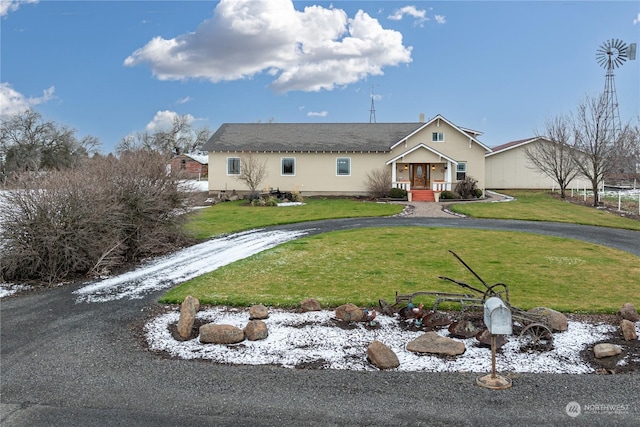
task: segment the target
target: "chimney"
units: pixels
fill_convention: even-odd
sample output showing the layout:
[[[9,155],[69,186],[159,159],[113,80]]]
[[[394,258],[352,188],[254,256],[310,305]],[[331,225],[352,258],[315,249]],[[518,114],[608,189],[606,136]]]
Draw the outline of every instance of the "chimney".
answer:
[[[420,113],[419,116],[419,121],[420,123],[424,123],[425,121],[425,117],[424,113]]]

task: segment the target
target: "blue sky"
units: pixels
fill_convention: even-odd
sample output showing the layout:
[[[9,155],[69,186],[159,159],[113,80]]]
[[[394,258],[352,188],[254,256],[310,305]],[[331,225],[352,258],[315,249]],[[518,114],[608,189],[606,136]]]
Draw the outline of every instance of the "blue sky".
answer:
[[[608,39],[621,39],[628,44],[640,42],[640,1],[338,1],[328,2],[276,0],[192,1],[1,1],[0,106],[3,116],[31,107],[45,118],[77,129],[77,136],[93,135],[100,139],[103,153],[111,152],[123,136],[134,132],[160,129],[176,115],[190,115],[194,128],[208,126],[214,132],[222,123],[289,122],[369,122],[372,91],[374,93],[376,122],[415,122],[423,112],[427,119],[440,114],[459,126],[483,132],[480,140],[489,147],[532,136],[548,118],[574,111],[586,95],[593,96],[604,90],[605,70],[595,62],[596,49]],[[614,73],[622,121],[640,118],[640,60],[628,61]]]

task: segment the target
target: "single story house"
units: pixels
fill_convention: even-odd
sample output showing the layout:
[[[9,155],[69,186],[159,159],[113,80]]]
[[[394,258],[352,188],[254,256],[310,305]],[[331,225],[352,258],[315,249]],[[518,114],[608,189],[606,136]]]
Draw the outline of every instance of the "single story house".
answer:
[[[527,157],[526,150],[535,148],[535,144],[553,144],[553,142],[543,137],[534,137],[513,141],[493,147],[491,152],[486,153],[485,159],[486,175],[486,188],[499,190],[504,189],[557,189],[558,185],[553,179],[536,168]],[[569,184],[575,185],[576,181]]]
[[[195,153],[190,153],[188,154],[182,154],[175,157],[170,160],[170,165],[171,171],[179,171],[189,178],[196,179],[203,178],[208,176],[208,155]]]
[[[247,192],[249,188],[239,179],[243,156],[250,154],[265,162],[267,173],[260,185],[261,189],[277,188],[283,191],[298,191],[305,195],[364,195],[368,193],[367,175],[375,170],[388,169],[391,173],[393,186],[412,191],[440,191],[453,188],[456,182],[468,175],[478,180],[478,188],[485,189],[485,153],[492,150],[477,139],[482,133],[458,126],[439,114],[425,123],[422,114],[419,122],[405,123],[293,123],[223,124],[201,148],[208,152],[209,168],[209,190],[211,194],[223,191]]]

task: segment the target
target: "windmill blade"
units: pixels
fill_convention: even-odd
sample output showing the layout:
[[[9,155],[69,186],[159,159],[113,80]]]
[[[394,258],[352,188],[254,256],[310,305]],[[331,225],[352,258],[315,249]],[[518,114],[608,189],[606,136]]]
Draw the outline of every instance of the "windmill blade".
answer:
[[[624,41],[617,39],[616,40],[614,46],[617,50],[619,54],[622,54],[626,49],[626,44]]]
[[[613,61],[614,69],[615,67],[619,67],[626,61],[626,57],[622,57],[620,56],[616,58]]]
[[[599,65],[610,70],[619,67],[624,64],[628,57],[635,59],[635,43],[627,47],[627,45],[623,40],[617,39],[609,39],[599,46],[596,52],[596,60]]]

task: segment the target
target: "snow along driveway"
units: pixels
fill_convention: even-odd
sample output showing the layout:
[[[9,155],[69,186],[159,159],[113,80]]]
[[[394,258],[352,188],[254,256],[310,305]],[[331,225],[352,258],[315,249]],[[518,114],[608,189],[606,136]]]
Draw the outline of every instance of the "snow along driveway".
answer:
[[[490,350],[478,346],[473,339],[465,340],[467,351],[457,359],[445,359],[432,356],[418,356],[405,350],[405,344],[422,333],[402,330],[395,319],[378,316],[382,328],[370,330],[359,324],[351,331],[333,325],[333,311],[301,314],[274,309],[268,321],[269,336],[266,340],[230,346],[202,345],[197,338],[182,343],[173,339],[169,328],[177,322],[178,311],[174,310],[147,322],[144,330],[149,348],[183,359],[199,358],[226,364],[271,364],[289,367],[321,364],[324,368],[344,370],[370,370],[374,368],[366,361],[366,347],[372,340],[379,340],[390,346],[400,358],[402,371],[453,372],[487,372],[490,361]],[[131,299],[141,299],[151,293],[176,286],[188,280],[291,240],[318,232],[317,224],[296,230],[252,230],[214,239],[150,261],[128,273],[88,283],[74,292],[76,303],[95,303]],[[506,345],[500,358],[501,368],[512,372],[579,373],[593,372],[593,368],[581,361],[580,351],[614,333],[611,325],[570,322],[569,331],[554,336],[555,345],[553,350],[542,355],[519,353],[516,339]],[[215,307],[198,312],[198,318],[211,322],[232,324],[243,328],[248,318],[244,310]],[[628,355],[620,359],[619,364],[639,363],[635,355]],[[635,327],[640,332],[640,321]],[[444,329],[440,334],[447,335]]]
[[[210,240],[181,250],[153,260],[144,264],[130,272],[87,284],[74,292],[77,296],[76,302],[104,302],[117,300],[125,298],[134,299],[141,298],[148,293],[163,289],[167,289],[204,274],[215,270],[220,267],[245,258],[307,234],[307,230],[297,231],[273,231],[252,230]]]

